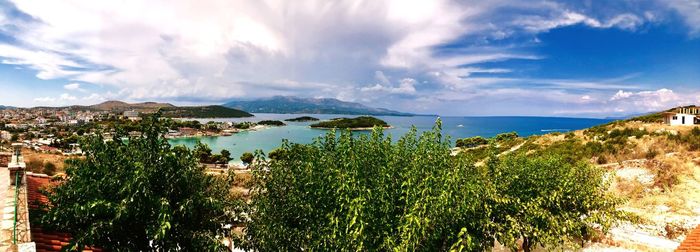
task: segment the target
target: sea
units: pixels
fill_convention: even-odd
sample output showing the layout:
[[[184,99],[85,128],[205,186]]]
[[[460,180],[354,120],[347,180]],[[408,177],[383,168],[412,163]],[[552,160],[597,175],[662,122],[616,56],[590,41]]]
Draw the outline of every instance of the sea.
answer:
[[[608,123],[612,119],[573,118],[551,117],[507,116],[477,117],[428,116],[374,116],[387,122],[392,128],[385,130],[385,134],[391,135],[392,140],[397,140],[415,126],[419,132],[431,130],[439,117],[442,121],[442,134],[450,137],[453,145],[456,139],[476,136],[491,137],[500,133],[511,132],[516,132],[521,136],[539,135],[555,132],[565,132],[587,128],[597,125]],[[240,163],[239,157],[242,153],[260,150],[266,153],[280,146],[284,138],[293,143],[311,143],[314,139],[326,134],[327,130],[310,128],[309,125],[315,122],[285,122],[287,126],[271,127],[255,131],[244,131],[230,136],[178,138],[169,140],[172,145],[182,145],[193,148],[198,141],[207,144],[216,154],[225,148],[232,153],[233,163]],[[223,122],[256,122],[264,120],[282,120],[303,116],[310,116],[324,120],[341,117],[357,117],[357,115],[319,114],[281,114],[257,113],[252,117],[242,118],[208,119],[191,119],[205,123],[210,121]],[[370,133],[360,131],[355,134],[366,134]]]

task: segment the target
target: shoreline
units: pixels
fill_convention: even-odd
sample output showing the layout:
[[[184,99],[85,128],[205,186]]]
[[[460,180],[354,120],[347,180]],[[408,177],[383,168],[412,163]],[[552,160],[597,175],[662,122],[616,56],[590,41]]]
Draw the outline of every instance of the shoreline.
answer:
[[[338,128],[332,127],[334,128],[326,127],[313,127],[309,126],[310,129],[327,130],[335,130],[333,129],[340,130],[360,131],[370,131],[374,129],[374,127],[367,127],[347,128]],[[391,126],[385,126],[381,128],[385,130],[388,129],[392,129],[395,127]]]

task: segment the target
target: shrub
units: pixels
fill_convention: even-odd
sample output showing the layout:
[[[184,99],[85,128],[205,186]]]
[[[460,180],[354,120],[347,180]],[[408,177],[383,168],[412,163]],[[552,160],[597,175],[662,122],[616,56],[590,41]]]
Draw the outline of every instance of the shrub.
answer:
[[[43,169],[43,173],[47,175],[51,176],[55,175],[56,169],[57,169],[55,164],[51,162],[46,162],[44,165]]]
[[[254,157],[253,153],[247,152],[246,152],[242,154],[240,158],[243,163],[246,164],[251,164],[253,162],[254,158]]]
[[[581,162],[571,162],[554,154],[533,158],[524,155],[496,157],[493,153],[487,165],[476,167],[468,158],[452,157],[449,144],[441,135],[439,120],[434,129],[418,135],[415,128],[394,143],[377,128],[368,135],[363,134],[355,137],[348,131],[341,132],[339,136],[333,131],[309,144],[291,144],[285,141],[276,152],[276,158],[267,161],[261,152],[257,152],[252,168],[253,175],[247,227],[244,244],[246,249],[264,251],[272,250],[365,251],[437,251],[458,250],[477,251],[492,248],[495,240],[515,250],[517,239],[526,240],[526,252],[534,245],[555,246],[574,239],[591,237],[592,227],[598,225],[604,232],[621,214],[615,209],[619,202],[607,194],[607,184],[603,182],[603,170]]]
[[[658,152],[654,149],[650,149],[646,151],[645,158],[649,160],[654,159],[658,154]]]
[[[504,141],[511,140],[515,139],[519,137],[517,133],[515,132],[511,132],[507,133],[503,133],[499,134],[494,137],[494,140],[499,141]]]
[[[477,137],[474,137],[459,139],[456,142],[456,147],[467,148],[471,148],[483,145],[487,145],[489,142],[488,140],[480,136],[475,136]]]

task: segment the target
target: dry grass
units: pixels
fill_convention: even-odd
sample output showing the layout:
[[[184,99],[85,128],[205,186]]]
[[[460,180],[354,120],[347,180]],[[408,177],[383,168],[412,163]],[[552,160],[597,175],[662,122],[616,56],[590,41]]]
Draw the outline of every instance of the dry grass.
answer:
[[[27,162],[39,162],[43,163],[48,162],[52,163],[57,167],[56,172],[61,173],[65,171],[64,162],[69,157],[59,154],[53,154],[37,152],[33,150],[29,149],[24,149],[22,154]],[[42,172],[39,170],[35,172]]]

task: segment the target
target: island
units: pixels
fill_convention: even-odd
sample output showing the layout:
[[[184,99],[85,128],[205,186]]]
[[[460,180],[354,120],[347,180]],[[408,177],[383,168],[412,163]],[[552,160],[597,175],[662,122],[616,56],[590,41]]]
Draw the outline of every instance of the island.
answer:
[[[304,122],[315,121],[319,121],[319,119],[314,117],[308,116],[303,116],[294,118],[288,119],[284,120],[286,121],[293,122]]]
[[[283,122],[278,120],[262,120],[257,123],[258,125],[273,126],[284,126],[287,125]]]
[[[337,118],[326,121],[319,122],[314,124],[310,125],[311,128],[328,129],[336,128],[340,129],[359,130],[371,130],[373,127],[378,126],[385,128],[391,128],[385,121],[369,116],[361,116],[354,118]]]

